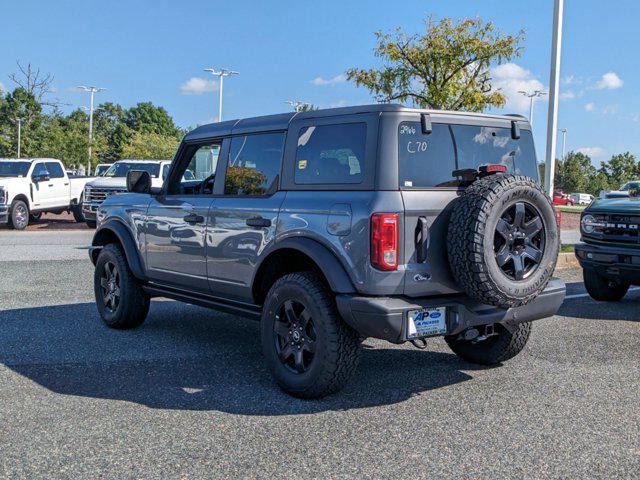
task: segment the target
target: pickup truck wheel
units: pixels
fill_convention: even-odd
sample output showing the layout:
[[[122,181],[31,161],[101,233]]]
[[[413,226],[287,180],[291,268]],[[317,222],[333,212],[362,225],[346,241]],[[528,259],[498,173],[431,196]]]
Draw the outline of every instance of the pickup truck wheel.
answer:
[[[507,174],[497,174],[480,179],[467,188],[454,206],[448,228],[447,249],[449,261],[454,278],[469,296],[482,303],[504,308],[522,306],[536,298],[546,286],[555,268],[560,245],[558,226],[554,210],[550,200],[536,181],[527,177]]]
[[[90,220],[85,220],[86,225],[90,228],[96,228],[97,224],[96,221]]]
[[[619,301],[625,296],[630,286],[630,284],[607,279],[601,276],[595,271],[591,269],[583,269],[583,277],[586,290],[593,299],[599,301]]]
[[[462,359],[469,362],[484,365],[495,365],[510,359],[514,357],[523,350],[529,338],[531,330],[531,322],[525,322],[512,327],[511,330],[499,324],[494,324],[494,334],[484,340],[475,342],[457,338],[456,336],[445,336],[445,340],[453,352]]]
[[[30,223],[36,223],[40,221],[42,217],[42,212],[37,212],[39,213],[32,213],[29,215]]]
[[[341,320],[336,308],[334,299],[317,274],[310,272],[287,274],[277,280],[268,293],[263,310],[261,325],[262,349],[271,371],[280,387],[286,392],[294,396],[304,398],[319,398],[340,390],[354,373],[359,359],[360,347],[360,336]]]
[[[150,302],[150,298],[142,289],[140,284],[133,275],[122,250],[118,245],[110,244],[103,247],[97,259],[94,276],[94,290],[98,312],[106,325],[113,328],[123,329],[137,327],[143,323],[148,313]]]
[[[82,223],[86,221],[83,211],[83,202],[82,198],[81,198],[78,204],[73,206],[72,208],[72,212],[74,219],[77,223]]]
[[[28,226],[29,222],[29,211],[28,207],[25,202],[20,200],[16,200],[12,205],[11,212],[11,222],[14,229],[19,230],[23,230]]]

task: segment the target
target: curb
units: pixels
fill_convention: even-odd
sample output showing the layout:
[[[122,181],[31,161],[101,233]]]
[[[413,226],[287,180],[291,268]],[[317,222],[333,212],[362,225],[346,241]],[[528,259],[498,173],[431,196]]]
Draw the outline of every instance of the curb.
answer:
[[[578,260],[573,252],[566,252],[558,254],[558,261],[557,259],[556,269],[564,269],[577,268],[580,266]]]

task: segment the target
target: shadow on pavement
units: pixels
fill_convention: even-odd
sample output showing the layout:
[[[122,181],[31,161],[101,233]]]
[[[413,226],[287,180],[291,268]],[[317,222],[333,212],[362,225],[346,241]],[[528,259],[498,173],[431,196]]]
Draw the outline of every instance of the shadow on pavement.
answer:
[[[93,305],[89,303],[10,310],[0,315],[0,363],[54,392],[93,398],[122,400],[162,409],[215,410],[244,415],[284,415],[369,407],[398,403],[420,393],[458,383],[473,378],[459,369],[474,370],[472,365],[462,362],[452,354],[401,348],[364,348],[360,366],[350,384],[342,392],[322,400],[306,401],[290,398],[278,389],[265,366],[260,351],[258,322],[174,302],[155,301],[146,323],[137,330],[115,331],[102,325]]]
[[[630,291],[621,301],[615,302],[599,302],[592,299],[588,296],[566,299],[557,314],[562,316],[597,320],[616,321],[640,321],[640,315],[639,311],[640,301],[639,291]],[[572,282],[566,284],[567,290],[567,296],[586,294],[583,282]]]

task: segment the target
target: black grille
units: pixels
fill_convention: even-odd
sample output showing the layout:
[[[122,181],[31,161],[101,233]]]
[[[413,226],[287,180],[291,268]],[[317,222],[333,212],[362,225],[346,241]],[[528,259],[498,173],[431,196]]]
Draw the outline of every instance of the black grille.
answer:
[[[624,214],[605,214],[596,216],[597,221],[604,222],[606,226],[596,232],[601,240],[606,241],[635,244],[640,243],[640,216]]]

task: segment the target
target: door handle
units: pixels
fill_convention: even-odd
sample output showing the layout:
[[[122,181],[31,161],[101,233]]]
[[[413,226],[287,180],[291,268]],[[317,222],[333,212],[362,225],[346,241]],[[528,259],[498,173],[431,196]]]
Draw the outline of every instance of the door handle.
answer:
[[[246,222],[247,226],[249,226],[259,228],[270,227],[272,223],[270,219],[263,218],[258,216],[259,217],[255,217],[247,219]]]
[[[69,184],[68,182],[63,184],[66,186],[70,185]]]
[[[54,184],[48,184],[49,187],[54,187]]]
[[[414,240],[416,251],[416,259],[417,263],[424,263],[427,258],[427,252],[429,247],[430,239],[430,234],[428,225],[427,218],[423,216],[419,216],[417,224],[415,230]]]
[[[193,213],[187,215],[182,219],[187,223],[193,225],[200,223],[204,223],[205,220],[203,216]]]

